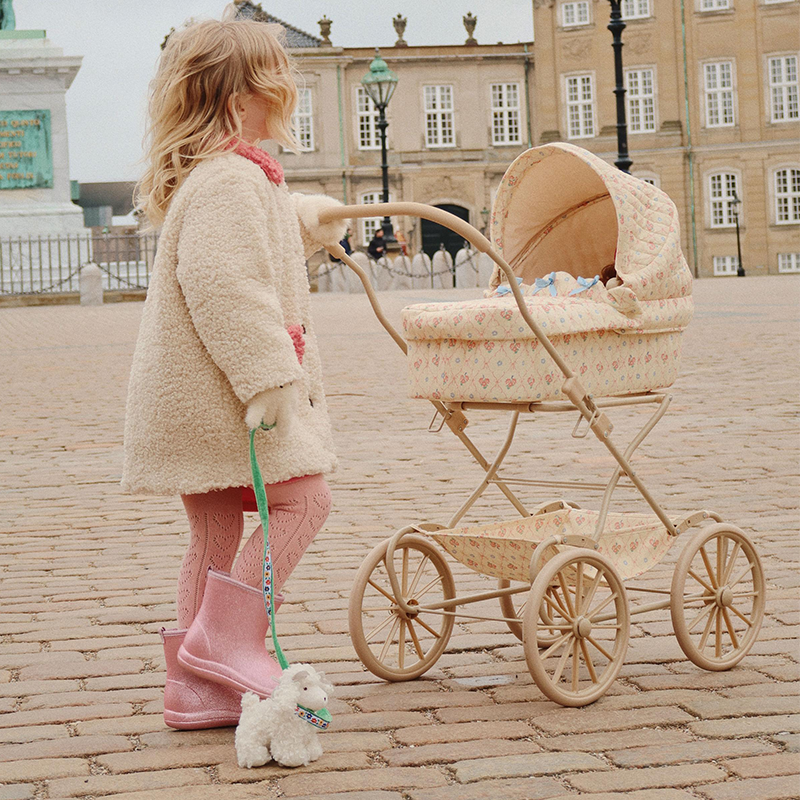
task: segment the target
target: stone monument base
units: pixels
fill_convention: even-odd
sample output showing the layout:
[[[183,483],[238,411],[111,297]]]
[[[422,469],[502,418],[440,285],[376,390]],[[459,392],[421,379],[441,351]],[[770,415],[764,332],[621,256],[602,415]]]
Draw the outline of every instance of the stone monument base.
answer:
[[[65,94],[81,66],[81,57],[64,56],[63,51],[48,40],[44,30],[2,30],[0,34],[0,70],[3,74],[3,86],[0,95],[0,238],[60,236],[85,233],[82,209],[72,202],[68,158],[66,107]]]
[[[44,204],[33,207],[27,204],[16,205],[5,202],[0,207],[0,238],[17,237],[61,236],[76,234],[87,234],[91,231],[85,227],[82,209],[72,203]]]

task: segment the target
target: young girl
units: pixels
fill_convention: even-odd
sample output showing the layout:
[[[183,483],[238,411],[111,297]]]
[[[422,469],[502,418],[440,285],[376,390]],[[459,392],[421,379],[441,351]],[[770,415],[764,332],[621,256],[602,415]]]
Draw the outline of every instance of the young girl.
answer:
[[[268,138],[296,150],[289,124],[298,98],[288,59],[278,40],[279,28],[254,21],[202,21],[170,36],[152,86],[149,167],[140,185],[142,204],[151,223],[163,226],[133,361],[126,414],[123,486],[133,493],[180,494],[188,516],[191,539],[178,578],[178,630],[162,631],[166,660],[165,721],[174,728],[196,728],[236,724],[240,711],[240,693],[248,689],[268,697],[281,670],[265,650],[267,619],[260,590],[263,540],[260,526],[235,558],[243,532],[243,500],[250,492],[249,431],[263,422],[277,426],[256,436],[259,460],[267,486],[275,591],[281,587],[324,522],[330,509],[330,493],[322,475],[335,467],[317,344],[313,329],[305,257],[323,245],[340,241],[346,224],[319,225],[318,210],[338,202],[326,197],[289,195],[280,165],[256,144]]]

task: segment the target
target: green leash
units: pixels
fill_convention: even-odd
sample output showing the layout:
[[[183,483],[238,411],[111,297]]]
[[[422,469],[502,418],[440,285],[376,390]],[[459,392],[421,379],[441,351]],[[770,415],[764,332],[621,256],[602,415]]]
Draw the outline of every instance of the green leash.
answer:
[[[276,656],[281,669],[285,670],[289,667],[289,663],[282,650],[277,637],[275,621],[272,560],[268,534],[269,522],[268,505],[264,483],[255,451],[255,436],[257,429],[251,429],[250,434],[250,462],[254,491],[264,537],[262,592]],[[331,716],[327,709],[314,711],[298,705],[296,713],[301,719],[318,728],[325,729],[330,725]],[[261,423],[260,429],[271,430],[276,426]]]

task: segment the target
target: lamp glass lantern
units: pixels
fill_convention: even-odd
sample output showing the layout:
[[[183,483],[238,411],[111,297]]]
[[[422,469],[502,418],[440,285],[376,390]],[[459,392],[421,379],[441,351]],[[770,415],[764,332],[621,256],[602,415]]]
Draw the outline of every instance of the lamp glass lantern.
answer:
[[[398,77],[388,66],[381,56],[376,47],[376,55],[371,63],[369,72],[362,78],[361,83],[368,95],[372,100],[379,112],[386,109],[391,99],[398,82]]]
[[[398,77],[388,66],[380,55],[380,51],[377,47],[375,57],[371,63],[369,71],[361,80],[361,84],[378,111],[378,117],[377,126],[380,134],[381,144],[381,159],[383,202],[389,203],[388,167],[386,137],[386,130],[388,126],[385,113],[387,107],[393,95],[398,82]],[[382,224],[386,246],[396,248],[397,244],[389,215],[383,217]]]

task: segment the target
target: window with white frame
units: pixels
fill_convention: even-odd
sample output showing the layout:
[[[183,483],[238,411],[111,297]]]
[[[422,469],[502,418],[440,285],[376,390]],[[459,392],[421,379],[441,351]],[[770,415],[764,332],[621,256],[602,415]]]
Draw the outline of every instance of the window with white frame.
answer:
[[[492,145],[520,144],[520,92],[518,83],[500,83],[491,85],[492,121]]]
[[[427,147],[455,147],[454,121],[453,87],[448,85],[424,86],[425,130],[426,143]]]
[[[561,18],[563,27],[572,27],[590,24],[590,6],[588,0],[580,0],[577,2],[566,2],[561,5]]]
[[[774,4],[790,2],[793,0],[763,0],[764,4]]]
[[[356,90],[356,97],[358,128],[358,149],[363,150],[369,150],[380,149],[380,137],[377,123],[379,114],[373,102],[363,87],[359,85]]]
[[[650,5],[650,0],[622,0],[621,9],[622,18],[626,20],[641,18],[646,18],[651,16]]]
[[[710,221],[711,227],[715,228],[735,226],[737,213],[742,214],[737,205],[737,200],[739,198],[737,174],[724,172],[709,175]]]
[[[800,252],[794,253],[778,253],[778,269],[779,273],[796,273],[800,272]]]
[[[776,171],[774,187],[776,208],[776,224],[793,224],[800,223],[800,168],[784,168]]]
[[[298,89],[298,104],[292,119],[292,125],[301,150],[306,151],[310,151],[314,149],[314,133],[312,99],[312,93],[310,88],[306,87]]]
[[[652,132],[656,130],[655,103],[655,86],[653,69],[636,69],[625,72],[625,81],[629,132],[634,133]]]
[[[654,175],[637,174],[635,176],[644,182],[654,186],[660,189],[660,179],[658,176]]]
[[[769,58],[769,64],[768,68],[770,88],[770,106],[772,122],[781,122],[800,119],[800,105],[798,83],[798,58],[794,55],[773,57]]]
[[[366,247],[374,236],[377,229],[381,227],[382,221],[382,217],[376,217],[372,218],[365,218],[360,220],[361,236],[361,243]],[[360,196],[360,203],[365,204],[370,204],[381,203],[383,199],[382,191],[377,190],[365,193]]]
[[[700,0],[699,10],[702,11],[726,10],[730,8],[730,0]]]
[[[738,268],[738,256],[732,255],[725,256],[713,256],[713,274],[716,276],[721,276],[736,275]]]
[[[590,137],[595,136],[593,76],[590,74],[566,76],[566,97],[568,138],[572,139]]]
[[[729,61],[705,63],[703,67],[705,98],[706,127],[720,127],[731,126],[735,125],[734,112],[733,63]]]

